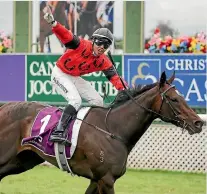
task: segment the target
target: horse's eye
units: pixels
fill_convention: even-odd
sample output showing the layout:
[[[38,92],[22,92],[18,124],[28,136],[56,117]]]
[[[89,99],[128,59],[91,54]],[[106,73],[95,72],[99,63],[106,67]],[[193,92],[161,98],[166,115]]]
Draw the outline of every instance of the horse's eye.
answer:
[[[177,102],[179,101],[175,98],[171,98],[171,101],[173,102]]]

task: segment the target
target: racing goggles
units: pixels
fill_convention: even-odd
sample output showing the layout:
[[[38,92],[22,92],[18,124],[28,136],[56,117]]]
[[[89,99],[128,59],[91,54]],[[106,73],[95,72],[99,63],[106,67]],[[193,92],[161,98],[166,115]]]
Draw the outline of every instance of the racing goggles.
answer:
[[[98,46],[102,46],[103,44],[104,49],[108,49],[111,44],[111,42],[109,40],[105,39],[95,39],[94,43]]]

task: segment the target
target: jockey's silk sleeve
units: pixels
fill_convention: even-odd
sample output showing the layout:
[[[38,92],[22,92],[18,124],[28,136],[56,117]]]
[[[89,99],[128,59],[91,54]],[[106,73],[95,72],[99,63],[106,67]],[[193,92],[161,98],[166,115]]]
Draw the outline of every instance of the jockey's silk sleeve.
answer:
[[[117,74],[113,76],[110,80],[110,82],[114,85],[117,90],[121,90],[125,89],[125,88],[121,81],[121,79]],[[127,84],[123,79],[123,81],[125,85],[126,87],[127,85]]]
[[[124,88],[124,87],[121,81],[119,76],[117,74],[114,68],[115,67],[111,67],[105,70],[103,70],[103,72],[108,80],[114,85],[117,90],[123,90]],[[127,85],[126,82],[125,85]]]
[[[68,30],[63,26],[59,23],[56,23],[58,24],[54,27],[52,29],[53,32],[57,37],[66,47],[66,48],[75,49],[79,46],[80,42],[80,40],[77,36],[73,35],[73,33],[69,30]]]
[[[116,76],[116,72],[114,68],[113,67],[112,65],[111,67],[105,70],[103,70],[103,72],[108,80],[110,80],[115,74]]]

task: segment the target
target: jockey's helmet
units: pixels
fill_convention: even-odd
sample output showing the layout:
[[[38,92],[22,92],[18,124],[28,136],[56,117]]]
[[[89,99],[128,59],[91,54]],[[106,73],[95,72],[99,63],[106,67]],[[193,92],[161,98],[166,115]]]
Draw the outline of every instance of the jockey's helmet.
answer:
[[[97,40],[103,39],[107,39],[111,45],[113,41],[113,35],[109,29],[107,28],[100,28],[96,30],[92,35],[92,39],[99,39]]]

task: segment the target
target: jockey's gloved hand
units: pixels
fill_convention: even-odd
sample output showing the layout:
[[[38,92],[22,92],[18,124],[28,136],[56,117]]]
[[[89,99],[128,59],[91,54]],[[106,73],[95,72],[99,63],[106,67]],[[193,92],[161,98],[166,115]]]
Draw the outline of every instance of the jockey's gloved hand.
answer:
[[[47,22],[49,24],[53,26],[53,27],[57,25],[57,21],[55,21],[54,17],[51,10],[49,6],[46,6],[43,10],[44,14],[44,18]]]

